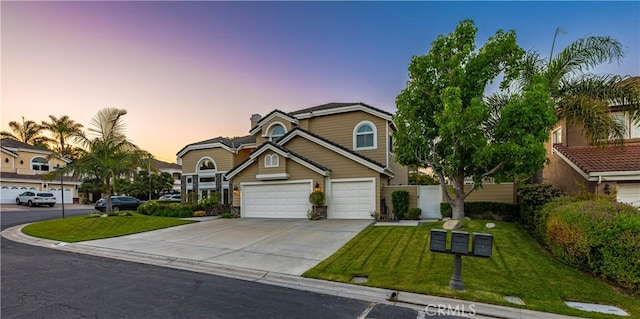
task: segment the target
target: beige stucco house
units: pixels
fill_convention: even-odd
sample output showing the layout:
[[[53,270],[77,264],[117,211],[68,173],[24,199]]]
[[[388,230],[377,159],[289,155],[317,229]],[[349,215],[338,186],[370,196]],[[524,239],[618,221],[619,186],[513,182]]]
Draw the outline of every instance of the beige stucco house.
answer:
[[[45,180],[43,175],[59,167],[64,167],[70,162],[67,159],[51,158],[52,152],[46,149],[33,146],[22,142],[7,138],[0,139],[0,150],[1,154],[0,165],[0,197],[2,203],[14,203],[18,194],[28,190],[45,191],[55,193],[57,202],[61,203],[62,194],[60,189],[64,189],[64,203],[77,203],[79,199],[77,187],[82,183],[76,178],[69,176],[64,176],[61,183],[60,179],[52,180]]]
[[[182,184],[183,192],[197,194],[201,198],[213,192],[220,192],[224,203],[240,208],[241,217],[305,218],[310,205],[308,198],[310,193],[316,189],[323,190],[326,194],[329,218],[371,219],[371,213],[380,210],[382,187],[386,185],[408,185],[408,168],[397,163],[393,154],[392,133],[396,130],[392,120],[392,114],[363,103],[330,103],[291,112],[274,110],[263,117],[255,114],[251,118],[250,135],[231,139],[220,137],[187,145],[177,153],[178,163],[182,165],[183,175]]]

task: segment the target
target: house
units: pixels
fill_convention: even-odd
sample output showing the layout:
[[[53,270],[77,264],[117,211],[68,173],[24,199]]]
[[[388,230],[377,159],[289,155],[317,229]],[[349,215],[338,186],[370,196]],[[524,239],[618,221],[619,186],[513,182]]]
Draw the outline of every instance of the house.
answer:
[[[408,185],[408,168],[397,163],[393,154],[392,133],[396,130],[390,113],[362,103],[331,103],[290,112],[275,109],[263,117],[257,114],[251,115],[251,125],[248,136],[229,139],[220,137],[187,145],[176,154],[183,169],[182,192],[197,194],[201,198],[213,192],[220,192],[223,203],[239,207],[242,217],[306,218],[307,211],[311,208],[308,197],[313,190],[325,191],[329,218],[372,219],[372,213],[381,209],[382,187],[390,185]]]
[[[585,191],[590,193],[607,194],[615,194],[618,201],[629,203],[640,208],[640,124],[632,121],[628,112],[621,112],[615,105],[611,107],[611,116],[627,127],[624,145],[609,145],[605,147],[597,147],[589,144],[585,139],[580,128],[570,125],[561,120],[551,133],[550,141],[547,145],[550,163],[543,171],[544,182],[555,185],[566,194],[575,194]]]
[[[177,192],[181,192],[181,184],[182,166],[178,164],[174,163],[170,163],[162,161],[156,159],[152,159],[150,164],[153,169],[161,173],[165,172],[170,174],[173,178],[174,181],[173,186],[173,191]]]
[[[0,175],[1,203],[15,203],[17,195],[27,190],[46,191],[55,193],[57,202],[60,203],[62,198],[61,189],[64,189],[64,203],[77,203],[79,200],[77,188],[81,183],[78,179],[70,176],[64,176],[61,183],[60,179],[54,180],[45,180],[43,175],[59,167],[67,165],[70,161],[66,159],[52,158],[52,152],[46,149],[34,146],[8,138],[1,138],[0,143],[1,156],[0,163]]]

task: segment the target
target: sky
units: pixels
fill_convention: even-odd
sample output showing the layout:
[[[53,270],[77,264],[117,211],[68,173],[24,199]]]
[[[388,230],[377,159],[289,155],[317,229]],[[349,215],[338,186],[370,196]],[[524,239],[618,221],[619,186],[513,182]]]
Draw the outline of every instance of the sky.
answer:
[[[177,153],[184,145],[220,136],[243,136],[248,134],[251,114],[266,114],[273,110],[292,111],[331,102],[362,102],[390,112],[396,111],[395,98],[406,85],[411,57],[426,54],[437,36],[452,32],[461,19],[473,19],[478,29],[477,40],[479,47],[499,29],[515,30],[520,47],[548,56],[556,27],[564,30],[556,39],[556,51],[579,38],[587,36],[610,36],[623,44],[627,56],[621,62],[599,66],[592,72],[640,76],[640,2],[545,2],[461,2],[181,2],[177,1],[95,2],[21,2],[1,1],[0,6],[1,46],[1,107],[0,128],[7,131],[9,121],[32,120],[38,122],[65,115],[87,127],[91,119],[100,109],[111,107],[127,109],[125,118],[127,138],[162,161],[175,162]]]

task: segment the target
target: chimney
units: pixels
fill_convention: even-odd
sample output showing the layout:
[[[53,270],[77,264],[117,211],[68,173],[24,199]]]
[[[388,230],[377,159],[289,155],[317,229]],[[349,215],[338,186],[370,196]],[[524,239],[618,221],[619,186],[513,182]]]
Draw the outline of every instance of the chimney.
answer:
[[[262,118],[263,117],[259,114],[253,114],[250,119],[251,121],[251,125],[250,129],[254,128]]]

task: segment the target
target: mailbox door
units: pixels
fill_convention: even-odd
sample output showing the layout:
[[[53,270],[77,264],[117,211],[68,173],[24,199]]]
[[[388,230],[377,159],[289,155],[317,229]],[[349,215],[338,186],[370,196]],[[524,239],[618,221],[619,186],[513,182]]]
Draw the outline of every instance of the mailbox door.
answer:
[[[491,234],[473,233],[473,255],[480,257],[491,257],[492,253],[492,247],[493,237]]]
[[[453,231],[452,234],[452,238],[451,251],[452,253],[463,254],[468,254],[469,234],[466,232]]]
[[[445,252],[446,250],[447,232],[446,230],[431,229],[430,246],[430,250],[432,251],[441,252]]]

